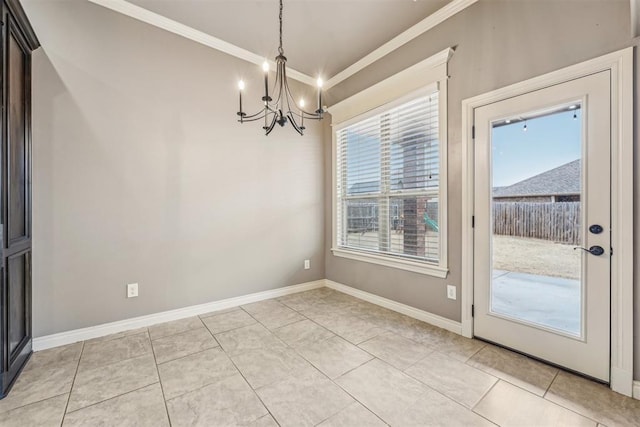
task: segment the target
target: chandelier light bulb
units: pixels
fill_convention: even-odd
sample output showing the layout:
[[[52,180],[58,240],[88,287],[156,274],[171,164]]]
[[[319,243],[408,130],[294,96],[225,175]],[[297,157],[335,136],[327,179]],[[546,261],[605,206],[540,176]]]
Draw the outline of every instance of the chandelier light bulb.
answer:
[[[322,78],[319,77],[316,82],[316,83],[318,87],[318,88],[322,88],[323,84],[323,82]]]
[[[268,72],[270,68],[268,61],[265,60],[262,65],[262,68],[264,72]]]
[[[305,103],[304,99],[300,99],[299,104],[300,108],[304,108],[305,104]]]
[[[238,88],[241,92],[242,91],[245,89],[245,82],[242,80],[241,79],[238,83]]]

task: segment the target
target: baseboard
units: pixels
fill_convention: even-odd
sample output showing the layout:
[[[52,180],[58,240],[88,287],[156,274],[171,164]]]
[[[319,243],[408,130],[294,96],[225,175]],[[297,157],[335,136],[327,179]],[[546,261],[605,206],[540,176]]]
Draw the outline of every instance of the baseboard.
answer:
[[[457,334],[462,334],[462,326],[460,322],[453,321],[438,315],[422,310],[379,296],[336,282],[329,280],[325,280],[325,286],[338,291],[366,301],[403,314],[441,328],[448,330]]]
[[[633,392],[632,394],[633,398],[640,400],[640,381],[634,381],[633,384]]]
[[[146,327],[156,324],[185,318],[220,310],[236,307],[242,305],[318,288],[325,286],[325,280],[319,280],[241,296],[167,311],[152,314],[103,324],[39,337],[33,339],[33,350],[38,351],[125,331],[142,327]]]

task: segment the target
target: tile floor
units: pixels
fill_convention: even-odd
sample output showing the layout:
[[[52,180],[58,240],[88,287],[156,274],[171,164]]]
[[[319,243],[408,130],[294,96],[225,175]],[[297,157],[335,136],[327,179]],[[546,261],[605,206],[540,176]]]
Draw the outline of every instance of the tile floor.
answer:
[[[640,401],[614,393],[598,384],[479,341],[471,340],[326,288],[322,288],[236,308],[136,330],[35,353],[8,397],[0,402],[0,426],[279,426],[431,426],[640,426]]]

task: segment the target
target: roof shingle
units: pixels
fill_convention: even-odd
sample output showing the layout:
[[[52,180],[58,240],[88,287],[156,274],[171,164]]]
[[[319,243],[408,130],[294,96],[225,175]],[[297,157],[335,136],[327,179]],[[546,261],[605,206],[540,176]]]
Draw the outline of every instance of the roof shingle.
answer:
[[[578,159],[508,186],[493,188],[493,194],[494,198],[501,197],[520,197],[531,196],[558,195],[579,194],[581,185],[581,160]]]

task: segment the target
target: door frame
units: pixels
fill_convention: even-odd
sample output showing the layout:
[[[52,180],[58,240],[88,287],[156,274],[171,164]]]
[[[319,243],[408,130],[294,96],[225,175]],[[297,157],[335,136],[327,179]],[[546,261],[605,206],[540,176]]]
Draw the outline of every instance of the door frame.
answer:
[[[599,72],[609,70],[611,74],[611,175],[611,245],[614,251],[611,260],[611,327],[610,386],[612,390],[628,396],[633,395],[633,288],[634,284],[633,267],[633,163],[634,159],[633,140],[633,46],[618,51],[467,99],[462,101],[462,257],[461,314],[462,336],[473,338],[473,323],[472,310],[474,286],[473,280],[474,238],[472,219],[474,212],[474,146],[473,129],[475,108],[496,102]]]

